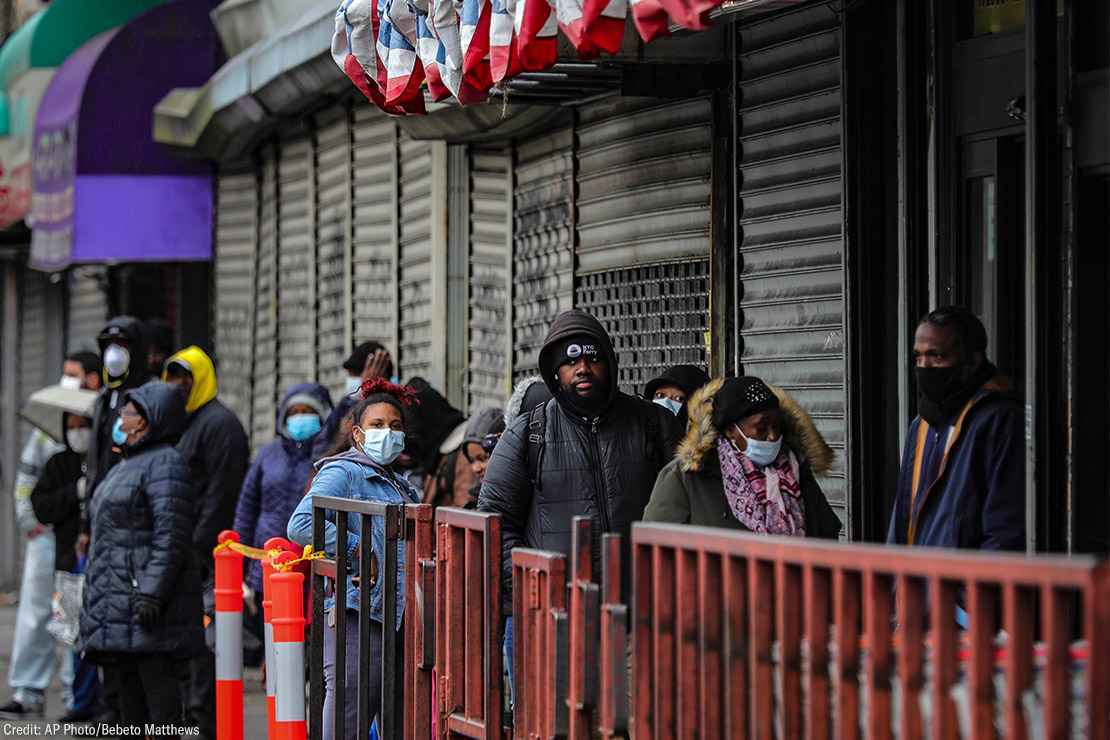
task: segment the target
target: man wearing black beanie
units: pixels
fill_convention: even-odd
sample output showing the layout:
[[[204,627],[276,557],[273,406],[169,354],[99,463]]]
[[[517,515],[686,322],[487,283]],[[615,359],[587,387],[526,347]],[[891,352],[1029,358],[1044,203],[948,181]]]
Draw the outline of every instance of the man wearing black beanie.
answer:
[[[672,414],[655,404],[621,392],[617,386],[618,360],[608,333],[594,317],[580,310],[570,310],[555,319],[539,355],[540,374],[554,397],[545,404],[522,412],[506,430],[489,459],[477,509],[502,514],[503,566],[507,583],[511,582],[511,549],[519,545],[570,554],[571,519],[577,515],[590,515],[596,536],[608,531],[622,534],[627,547],[631,524],[641,518],[659,471],[673,456],[678,431]],[[600,548],[594,548],[595,572],[600,572]],[[511,603],[506,589],[506,606]]]

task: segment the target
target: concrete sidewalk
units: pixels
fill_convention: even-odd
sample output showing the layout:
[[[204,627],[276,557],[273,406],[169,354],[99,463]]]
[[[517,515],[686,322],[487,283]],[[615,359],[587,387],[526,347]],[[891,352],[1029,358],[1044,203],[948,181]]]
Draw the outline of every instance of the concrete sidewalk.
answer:
[[[65,734],[62,727],[55,722],[65,711],[62,701],[60,684],[56,674],[46,696],[46,720],[42,722],[11,722],[0,720],[0,736],[54,737],[63,739],[74,738],[74,734]],[[267,719],[262,672],[258,669],[246,669],[244,676],[245,703],[244,712],[244,740],[265,740]],[[0,594],[0,703],[5,703],[10,697],[11,692],[7,681],[17,609],[14,595]]]

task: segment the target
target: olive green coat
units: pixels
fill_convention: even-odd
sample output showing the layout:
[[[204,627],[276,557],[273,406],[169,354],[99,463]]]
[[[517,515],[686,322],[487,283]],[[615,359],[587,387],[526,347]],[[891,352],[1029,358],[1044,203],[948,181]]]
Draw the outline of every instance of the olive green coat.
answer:
[[[716,447],[719,434],[711,421],[713,397],[721,384],[721,380],[714,380],[697,392],[688,403],[689,422],[686,435],[675,458],[661,470],[643,517],[648,522],[679,523],[744,530],[748,529],[733,515],[725,494]],[[826,474],[831,468],[834,454],[806,412],[791,398],[779,389],[772,388],[780,400],[784,422],[784,442],[798,458],[806,534],[811,537],[835,538],[840,534],[841,524],[816,480],[815,474]]]

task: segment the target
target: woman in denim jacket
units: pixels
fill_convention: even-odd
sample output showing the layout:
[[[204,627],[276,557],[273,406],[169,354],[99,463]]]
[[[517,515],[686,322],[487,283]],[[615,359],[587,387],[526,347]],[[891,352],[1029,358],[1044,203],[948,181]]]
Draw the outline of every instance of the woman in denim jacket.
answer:
[[[363,399],[350,412],[353,446],[344,453],[318,460],[311,486],[289,520],[287,531],[289,538],[302,545],[312,543],[312,496],[317,495],[397,504],[419,503],[420,495],[392,466],[406,444],[402,409],[410,403],[413,395],[410,389],[376,378],[365,382],[362,391]],[[383,608],[383,595],[380,581],[373,585],[370,598],[371,610],[370,668],[365,675],[370,682],[370,706],[381,708],[381,671]],[[325,694],[323,740],[334,740],[335,663],[336,641],[333,597],[324,602],[328,616],[324,639],[324,672]],[[346,684],[350,691],[359,685],[358,645],[358,587],[348,575],[346,585]],[[354,576],[358,576],[359,515],[349,513],[346,552]],[[384,573],[384,522],[375,516],[372,526],[372,548],[378,573]],[[397,579],[397,613],[393,616],[394,628],[400,630],[404,606],[404,549],[399,547]],[[345,740],[357,739],[357,701],[348,700],[345,708]],[[335,512],[329,512],[325,526],[325,550],[333,558],[337,550]],[[402,672],[401,653],[399,649],[396,670]]]

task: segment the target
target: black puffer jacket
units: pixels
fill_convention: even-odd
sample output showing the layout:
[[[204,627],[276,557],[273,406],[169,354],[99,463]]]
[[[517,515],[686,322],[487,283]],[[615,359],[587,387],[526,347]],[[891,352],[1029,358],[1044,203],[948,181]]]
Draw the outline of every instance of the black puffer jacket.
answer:
[[[478,510],[502,515],[503,571],[508,585],[511,574],[511,548],[521,546],[570,554],[572,517],[586,514],[593,520],[595,574],[600,575],[600,533],[620,532],[627,550],[631,524],[641,518],[660,469],[672,457],[678,434],[672,415],[661,407],[617,390],[618,364],[609,336],[597,320],[582,311],[569,311],[556,318],[538,358],[541,374],[554,396],[545,406],[545,440],[539,461],[535,486],[529,473],[529,413],[523,409],[499,440],[488,465],[479,498]],[[602,414],[590,420],[575,415],[561,399],[552,346],[569,337],[586,334],[593,337],[606,355],[611,374],[610,395]],[[508,605],[508,588],[502,588]]]
[[[187,463],[171,443],[186,422],[183,398],[175,389],[161,382],[153,382],[125,394],[124,400],[133,402],[147,420],[151,431],[138,445],[125,449],[123,459],[110,471],[90,503],[91,545],[80,624],[81,645],[94,660],[109,661],[115,653],[167,653],[183,656],[194,654],[203,644],[200,582],[191,544],[193,531],[194,492]],[[136,594],[152,596],[159,600],[162,610],[157,625],[149,631],[139,627],[135,607]]]

